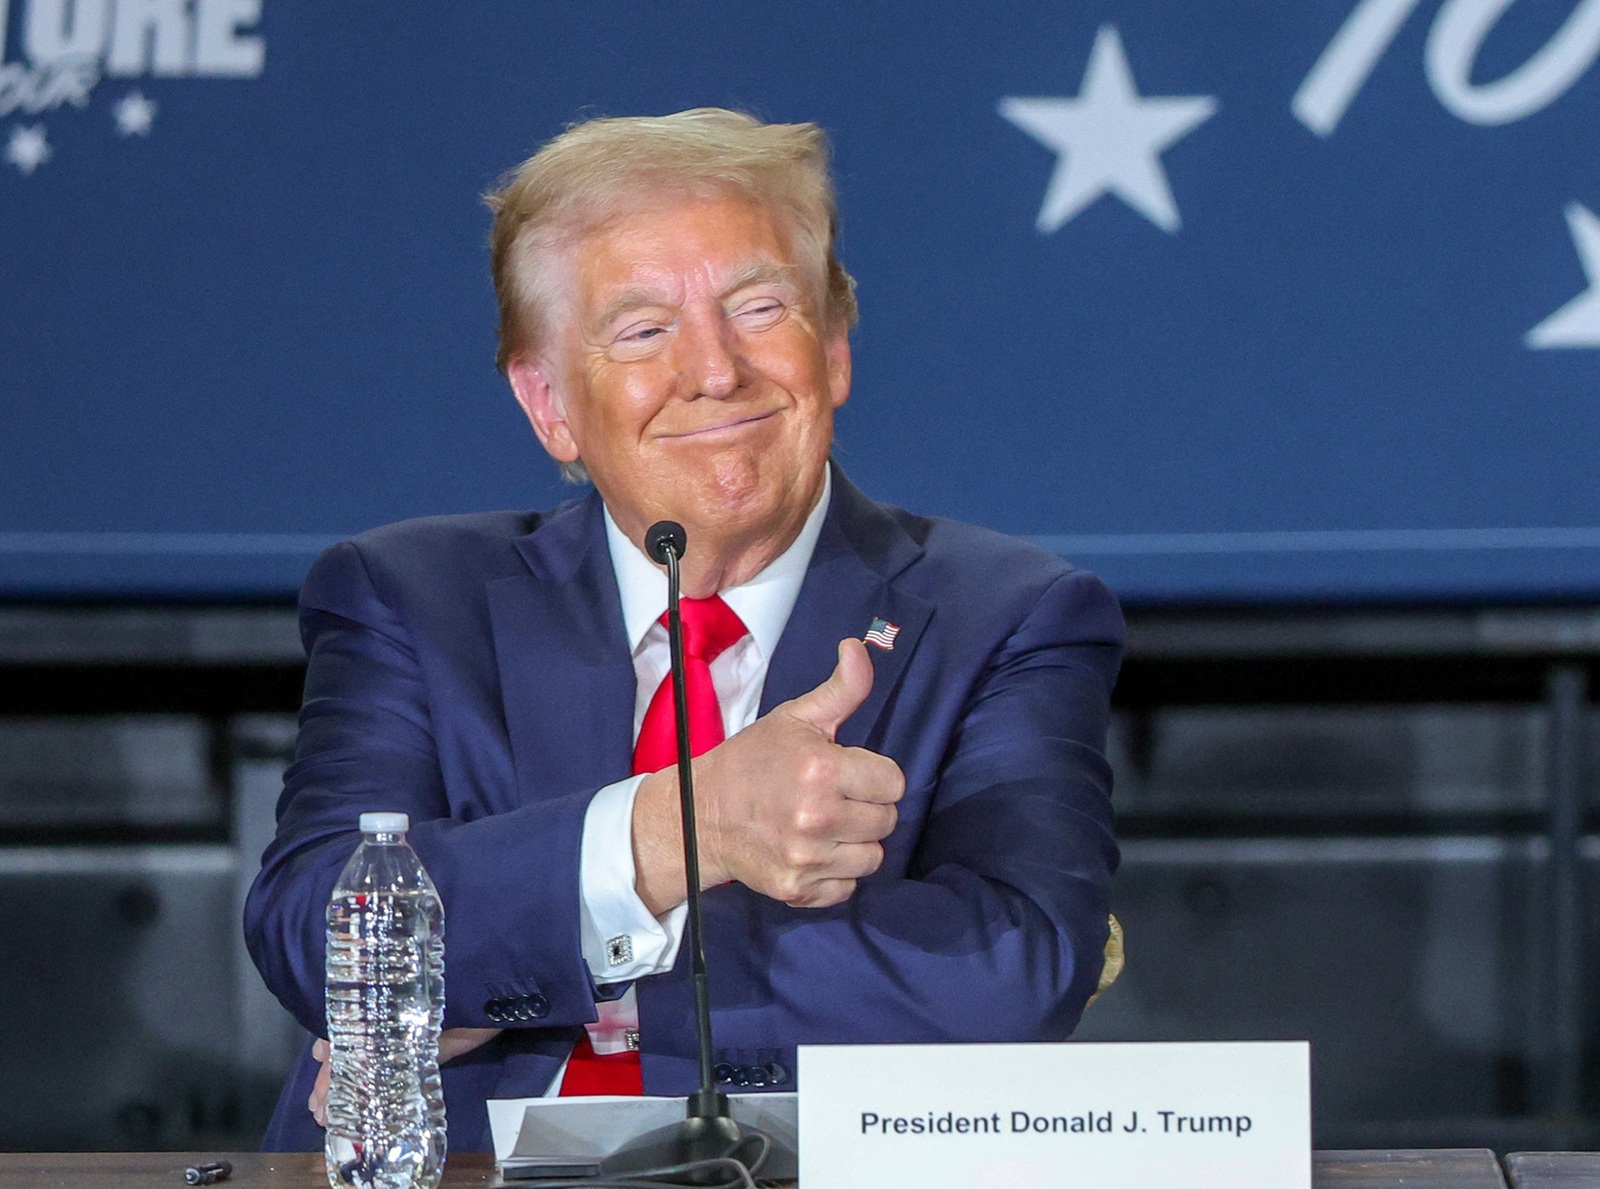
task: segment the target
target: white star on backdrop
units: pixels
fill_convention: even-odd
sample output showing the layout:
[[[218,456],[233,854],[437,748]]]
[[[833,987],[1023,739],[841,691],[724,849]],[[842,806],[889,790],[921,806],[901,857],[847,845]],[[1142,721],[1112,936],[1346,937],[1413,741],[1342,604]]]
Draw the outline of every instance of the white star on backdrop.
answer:
[[[14,126],[5,149],[5,159],[26,176],[31,176],[34,171],[49,160],[53,152],[47,140],[44,126],[40,124]]]
[[[1212,96],[1141,97],[1137,91],[1117,28],[1107,25],[1099,29],[1077,98],[1002,98],[1000,115],[1059,154],[1036,224],[1041,234],[1052,233],[1105,194],[1113,194],[1168,233],[1179,230],[1181,219],[1159,155],[1215,113],[1218,101]]]
[[[115,106],[113,113],[119,135],[125,138],[133,136],[149,136],[158,105],[135,89],[125,95]]]
[[[1589,288],[1529,331],[1524,342],[1531,349],[1560,348],[1600,348],[1600,218],[1579,203],[1571,203],[1566,210],[1566,218],[1580,261],[1589,283]]]

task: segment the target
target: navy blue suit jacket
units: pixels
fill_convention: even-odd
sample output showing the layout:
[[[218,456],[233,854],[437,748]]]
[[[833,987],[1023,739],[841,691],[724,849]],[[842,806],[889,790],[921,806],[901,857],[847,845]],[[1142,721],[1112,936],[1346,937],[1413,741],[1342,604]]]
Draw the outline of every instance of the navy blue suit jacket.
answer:
[[[920,517],[869,501],[835,470],[831,506],[797,602],[768,669],[761,712],[818,686],[834,668],[837,642],[881,617],[901,628],[892,651],[873,649],[874,689],[837,738],[894,758],[908,784],[882,866],[847,902],[824,910],[790,908],[731,883],[705,894],[706,945],[718,1059],[794,1066],[795,1045],[810,1042],[1034,1041],[1068,1036],[1101,972],[1115,849],[1105,748],[1110,693],[1121,658],[1122,620],[1115,600],[1099,580],[1034,547],[975,527]],[[594,1008],[596,994],[579,945],[579,841],[590,796],[630,773],[636,683],[598,499],[593,493],[544,514],[500,513],[413,521],[378,529],[333,548],[314,564],[300,602],[309,665],[296,760],[287,772],[277,831],[245,908],[248,946],[269,986],[309,1031],[323,1036],[323,914],[335,878],[358,842],[357,815],[370,809],[408,812],[412,842],[438,887],[446,912],[446,1027],[497,1025],[510,1003],[524,1019],[443,1071],[453,1149],[489,1148],[486,1099],[542,1094]],[[645,1093],[683,1095],[698,1083],[691,989],[682,955],[676,970],[637,982]],[[268,1148],[319,1148],[323,1138],[304,1105],[316,1067],[306,1054],[285,1090],[267,1137]]]

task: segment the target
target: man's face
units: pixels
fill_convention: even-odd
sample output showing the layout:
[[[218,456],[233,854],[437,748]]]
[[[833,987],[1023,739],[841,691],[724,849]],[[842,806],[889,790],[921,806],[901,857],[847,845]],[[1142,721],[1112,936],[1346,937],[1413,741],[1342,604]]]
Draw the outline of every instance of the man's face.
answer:
[[[582,459],[618,525],[636,542],[657,519],[674,518],[708,546],[776,545],[773,555],[792,540],[818,497],[831,440],[833,412],[849,395],[850,357],[846,332],[826,329],[793,257],[786,229],[768,210],[741,198],[685,198],[631,214],[580,241],[573,256],[571,301],[547,351],[508,368],[519,399],[547,451],[560,462]]]

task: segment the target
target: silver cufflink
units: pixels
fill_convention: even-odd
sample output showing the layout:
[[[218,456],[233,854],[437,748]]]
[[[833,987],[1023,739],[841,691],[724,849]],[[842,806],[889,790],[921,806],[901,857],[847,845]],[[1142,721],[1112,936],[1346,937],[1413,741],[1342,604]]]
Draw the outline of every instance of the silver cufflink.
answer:
[[[640,1031],[637,1029],[627,1029],[625,1032],[625,1041],[627,1049],[632,1052],[637,1052],[640,1048]]]
[[[606,954],[608,965],[614,967],[626,964],[633,960],[633,946],[631,936],[625,935],[620,935],[609,939],[606,943]]]

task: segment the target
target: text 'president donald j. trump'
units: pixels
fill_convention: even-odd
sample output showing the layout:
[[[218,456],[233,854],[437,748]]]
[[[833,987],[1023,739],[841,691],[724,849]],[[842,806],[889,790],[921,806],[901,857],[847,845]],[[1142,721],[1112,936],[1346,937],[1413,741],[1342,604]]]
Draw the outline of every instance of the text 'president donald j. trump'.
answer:
[[[324,1036],[323,912],[364,810],[402,810],[447,912],[444,1086],[454,1150],[490,1147],[485,1100],[559,1093],[687,1093],[699,1083],[691,989],[679,949],[686,893],[674,761],[664,574],[640,549],[648,525],[671,518],[688,530],[681,574],[717,1077],[748,1088],[792,1089],[796,1044],[1059,1039],[1072,1031],[1101,971],[1110,878],[1116,863],[1104,738],[1123,633],[1116,603],[1100,582],[1054,556],[988,531],[873,503],[829,461],[834,412],[850,394],[854,286],[834,255],[835,204],[822,131],[704,108],[661,118],[590,120],[550,142],[491,196],[501,366],[545,451],[595,491],[553,509],[416,520],[367,532],[321,556],[300,600],[309,665],[297,752],[245,918],[250,949],[268,984],[314,1036]],[[268,1147],[319,1148],[321,1041],[305,1054],[270,1127]]]

